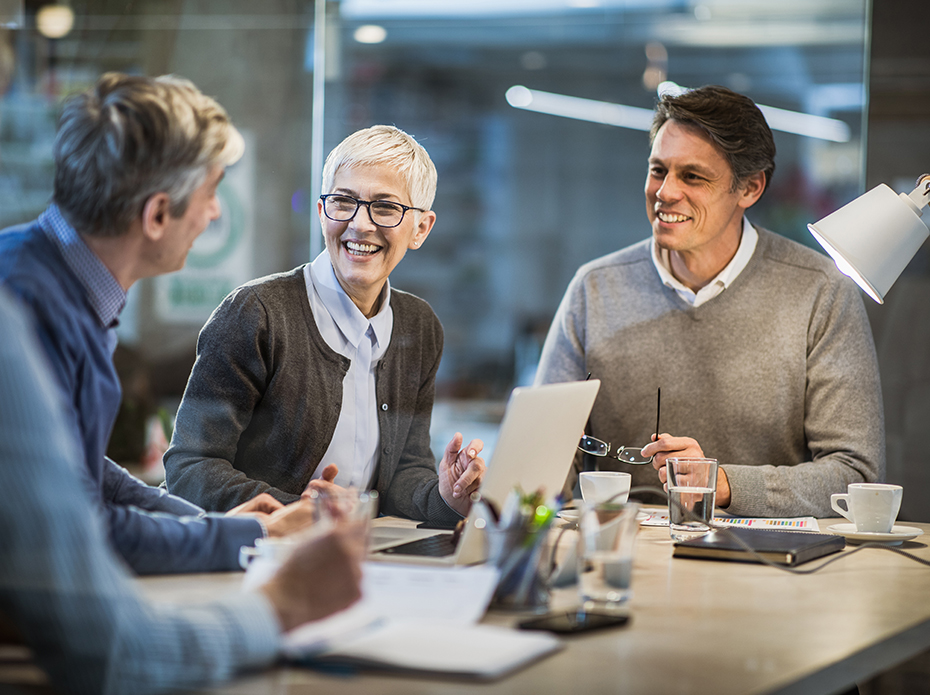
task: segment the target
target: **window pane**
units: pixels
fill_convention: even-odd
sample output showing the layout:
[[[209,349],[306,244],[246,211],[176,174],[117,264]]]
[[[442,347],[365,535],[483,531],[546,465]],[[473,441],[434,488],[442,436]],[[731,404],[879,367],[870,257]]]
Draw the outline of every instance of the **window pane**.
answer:
[[[649,236],[643,196],[649,135],[642,128],[663,79],[682,85],[724,84],[778,110],[787,130],[775,132],[779,163],[771,188],[749,216],[752,221],[809,244],[806,226],[861,192],[866,3],[831,0],[738,1],[629,0],[345,0],[327,4],[325,119],[325,152],[354,130],[378,123],[394,124],[418,138],[431,154],[439,173],[435,228],[422,248],[409,252],[390,278],[393,285],[428,299],[444,325],[446,344],[439,376],[436,447],[447,441],[443,412],[453,411],[451,424],[473,421],[475,436],[493,437],[500,404],[513,384],[530,382],[542,340],[570,277],[582,263]],[[219,191],[224,215],[197,241],[184,272],[136,285],[122,323],[120,358],[128,409],[135,413],[123,461],[139,456],[144,419],[162,404],[172,414],[190,371],[197,332],[222,297],[240,282],[305,263],[321,245],[315,231],[317,209],[310,168],[313,91],[313,2],[309,0],[153,0],[143,3],[73,1],[74,27],[61,38],[46,38],[35,29],[37,3],[26,3],[23,29],[0,29],[0,88],[6,85],[0,112],[0,221],[5,226],[34,218],[50,200],[55,119],[63,95],[86,87],[107,70],[154,75],[171,72],[187,77],[223,104],[247,138],[247,156],[229,172]],[[827,118],[801,125],[827,128],[819,136],[797,135],[797,113]],[[447,399],[487,399],[489,409]]]

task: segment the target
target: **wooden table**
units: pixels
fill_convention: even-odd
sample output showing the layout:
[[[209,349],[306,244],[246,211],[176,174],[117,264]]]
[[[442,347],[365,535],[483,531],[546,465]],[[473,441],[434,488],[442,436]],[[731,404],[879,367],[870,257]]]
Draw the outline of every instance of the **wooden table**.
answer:
[[[642,528],[636,551],[631,623],[627,627],[566,638],[567,649],[491,685],[372,674],[345,677],[282,666],[209,692],[236,693],[314,693],[442,694],[467,692],[539,694],[563,691],[583,694],[610,692],[661,694],[738,693],[828,693],[841,691],[930,648],[930,568],[885,550],[865,549],[810,576],[790,575],[762,565],[671,558],[672,547],[665,528]],[[186,601],[213,598],[219,591],[237,591],[241,582],[241,574],[145,578],[139,583],[152,598]],[[930,561],[930,524],[907,524],[922,528],[926,534],[900,547]],[[553,607],[570,607],[576,599],[573,587],[554,592]],[[513,615],[490,613],[486,622],[508,625],[517,619]],[[841,520],[820,520],[820,529]]]

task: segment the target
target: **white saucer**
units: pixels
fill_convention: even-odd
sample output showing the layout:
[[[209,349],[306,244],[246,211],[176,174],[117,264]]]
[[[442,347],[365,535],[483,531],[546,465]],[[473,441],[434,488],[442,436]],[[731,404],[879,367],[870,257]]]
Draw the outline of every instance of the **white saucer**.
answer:
[[[570,523],[577,523],[580,517],[580,509],[570,508],[568,509],[564,509],[558,512],[557,516],[564,521]],[[637,520],[639,521],[648,518],[648,514],[640,510],[637,514]]]
[[[890,533],[862,532],[857,531],[855,524],[849,523],[828,526],[827,531],[836,535],[843,535],[848,541],[859,542],[879,542],[891,545],[898,545],[904,541],[912,539],[924,533],[922,529],[908,526],[895,525]]]

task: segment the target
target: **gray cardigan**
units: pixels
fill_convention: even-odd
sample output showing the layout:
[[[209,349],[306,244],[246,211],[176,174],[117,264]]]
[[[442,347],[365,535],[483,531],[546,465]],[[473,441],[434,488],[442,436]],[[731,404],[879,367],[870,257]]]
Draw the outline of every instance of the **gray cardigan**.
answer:
[[[265,491],[286,504],[297,500],[329,446],[342,405],[342,383],[350,362],[324,343],[308,303],[302,266],[291,271],[255,280],[232,292],[215,311],[199,335],[196,360],[179,409],[173,438],[164,458],[168,490],[207,509],[224,511]],[[392,288],[390,299],[395,318],[390,344],[375,372],[381,445],[377,483],[382,513],[440,522],[453,522],[461,517],[441,499],[429,434],[436,375],[444,341],[441,324],[426,301]]]
[[[616,445],[644,446],[655,428],[657,386],[662,390],[661,429],[673,435],[694,437],[708,456],[717,458],[728,477],[733,497],[727,511],[743,516],[831,516],[830,493],[846,492],[847,483],[882,480],[885,472],[883,410],[876,356],[868,320],[857,288],[826,256],[770,232],[759,230],[758,244],[747,266],[722,294],[695,309],[662,283],[650,257],[650,239],[581,266],[570,284],[547,337],[537,378],[542,383],[581,379],[589,372],[603,382],[590,417],[589,433]],[[660,485],[655,469],[599,459],[598,464],[631,472],[634,485]]]

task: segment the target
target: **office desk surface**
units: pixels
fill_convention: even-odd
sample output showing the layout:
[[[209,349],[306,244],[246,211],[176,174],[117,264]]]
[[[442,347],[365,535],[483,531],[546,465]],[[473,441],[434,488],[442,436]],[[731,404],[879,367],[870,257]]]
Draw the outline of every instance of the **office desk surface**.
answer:
[[[566,638],[566,649],[502,680],[490,684],[373,674],[342,676],[283,666],[209,692],[238,693],[327,693],[440,694],[472,691],[486,693],[547,693],[580,688],[585,693],[613,692],[634,693],[828,693],[847,688],[930,648],[930,568],[883,549],[864,549],[811,575],[791,575],[763,565],[671,558],[672,546],[665,528],[642,528],[637,544],[631,605],[632,620],[627,627]],[[242,574],[150,577],[140,581],[145,593],[154,598],[187,601],[212,598],[222,591],[238,591]],[[926,534],[899,547],[930,561],[930,524],[907,524],[922,528]],[[552,606],[568,608],[575,603],[574,587],[555,591]],[[518,616],[491,612],[485,622],[511,624]],[[825,558],[802,565],[802,569],[818,566]],[[820,520],[822,531],[835,520]]]

